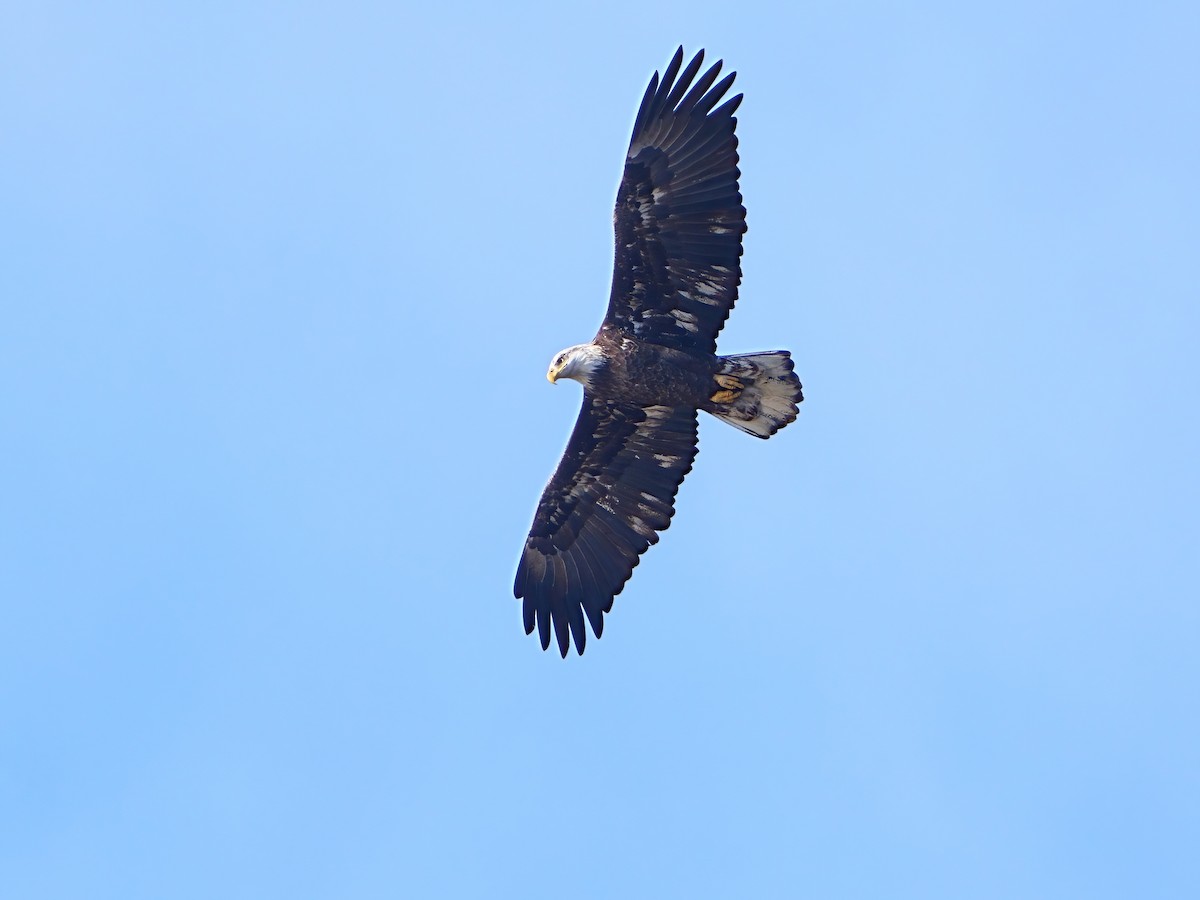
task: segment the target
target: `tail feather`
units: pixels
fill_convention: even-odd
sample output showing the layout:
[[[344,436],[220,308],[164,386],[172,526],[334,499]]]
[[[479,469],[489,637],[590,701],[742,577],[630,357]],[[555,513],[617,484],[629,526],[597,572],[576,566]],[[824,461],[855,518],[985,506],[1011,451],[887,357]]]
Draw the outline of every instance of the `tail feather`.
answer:
[[[796,377],[789,351],[770,351],[722,357],[717,384],[733,389],[714,392],[712,405],[705,408],[718,418],[754,436],[765,439],[795,420],[798,414],[797,404],[803,401],[802,385]],[[727,376],[726,382],[721,383],[721,376]]]

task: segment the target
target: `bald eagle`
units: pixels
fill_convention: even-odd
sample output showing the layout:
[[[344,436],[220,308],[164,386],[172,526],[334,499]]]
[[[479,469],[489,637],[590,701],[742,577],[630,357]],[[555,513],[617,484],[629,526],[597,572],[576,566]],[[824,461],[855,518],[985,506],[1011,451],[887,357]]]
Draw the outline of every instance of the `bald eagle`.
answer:
[[[704,58],[702,50],[684,67],[681,46],[662,74],[653,75],[638,110],[615,205],[615,261],[610,297],[602,327],[590,343],[572,346],[553,357],[547,379],[573,378],[584,386],[583,406],[561,461],[543,491],[517,570],[513,594],[523,601],[523,623],[527,635],[537,626],[542,649],[548,649],[552,629],[561,655],[566,658],[572,638],[580,655],[586,644],[585,619],[598,639],[607,613],[645,551],[671,523],[676,493],[697,455],[697,417],[699,409],[764,440],[795,419],[803,396],[788,350],[717,357],[716,338],[737,298],[745,219],[739,183],[735,111],[743,98],[741,93],[721,103],[736,74],[718,80],[720,60],[697,78]]]

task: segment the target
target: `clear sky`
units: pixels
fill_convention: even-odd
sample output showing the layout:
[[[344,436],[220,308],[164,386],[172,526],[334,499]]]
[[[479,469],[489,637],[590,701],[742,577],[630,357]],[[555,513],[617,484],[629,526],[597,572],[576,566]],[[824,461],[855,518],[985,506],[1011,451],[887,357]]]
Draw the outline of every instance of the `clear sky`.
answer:
[[[0,10],[0,890],[4,898],[785,897],[846,898],[1189,898],[1200,896],[1200,483],[1200,7],[1193,3],[650,3],[558,4],[10,3]],[[707,418],[674,523],[617,600],[603,639],[565,662],[524,635],[510,582],[535,503],[577,416],[579,387],[544,380],[551,355],[594,334],[608,293],[613,198],[634,113],[648,78],[682,42],[739,71],[742,189],[749,212],[741,301],[721,339],[724,352],[792,348],[808,395],[798,422],[764,443]]]

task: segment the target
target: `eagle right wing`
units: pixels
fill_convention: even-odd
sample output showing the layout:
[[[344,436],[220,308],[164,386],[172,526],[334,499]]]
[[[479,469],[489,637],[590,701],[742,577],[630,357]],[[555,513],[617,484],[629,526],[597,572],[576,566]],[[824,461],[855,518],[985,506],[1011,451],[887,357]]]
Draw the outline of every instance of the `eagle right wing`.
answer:
[[[722,63],[718,61],[696,80],[703,58],[703,50],[680,73],[683,57],[680,47],[660,79],[655,72],[638,112],[614,209],[615,247],[612,289],[602,332],[617,330],[643,341],[694,353],[715,354],[716,338],[736,300],[741,274],[742,235],[746,232],[745,212],[740,195],[735,112],[742,98],[740,93],[718,106],[735,78],[733,73],[716,82]]]
[[[602,635],[604,617],[644,552],[669,525],[674,509],[674,498],[698,451],[696,410],[662,406],[643,407],[598,399],[585,392],[583,407],[560,464],[544,490],[515,576],[514,595],[523,601],[524,626],[527,634],[537,627],[543,650],[549,646],[552,625],[560,653],[565,658],[573,635],[577,652],[582,655],[586,642],[585,615],[597,639]]]

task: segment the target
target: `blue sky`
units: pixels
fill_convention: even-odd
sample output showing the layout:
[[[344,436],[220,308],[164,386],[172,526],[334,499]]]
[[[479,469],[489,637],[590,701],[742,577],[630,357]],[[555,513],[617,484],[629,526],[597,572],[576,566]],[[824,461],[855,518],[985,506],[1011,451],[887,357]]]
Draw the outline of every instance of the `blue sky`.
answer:
[[[428,4],[12,4],[0,10],[0,299],[0,493],[0,896],[93,898],[783,896],[834,898],[1193,897],[1200,893],[1200,725],[1197,720],[1200,390],[1200,17],[1194,4],[608,3],[596,6]],[[544,381],[551,355],[594,334],[608,293],[612,196],[644,83],[681,42],[739,70],[742,189],[749,212],[742,299],[721,339],[724,352],[791,347],[808,396],[798,423],[763,443],[709,419],[673,525],[618,599],[602,640],[564,662],[523,635],[510,581],[533,507],[578,412],[578,388]]]

